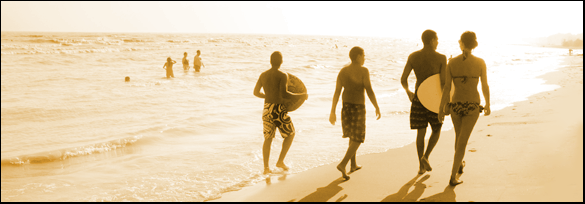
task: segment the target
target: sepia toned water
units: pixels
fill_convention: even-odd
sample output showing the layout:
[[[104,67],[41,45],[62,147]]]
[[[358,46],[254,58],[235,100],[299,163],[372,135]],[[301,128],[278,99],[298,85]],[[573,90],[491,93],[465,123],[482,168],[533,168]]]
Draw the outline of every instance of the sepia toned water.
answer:
[[[337,73],[349,61],[348,52],[354,46],[365,48],[366,60],[364,65],[370,70],[372,83],[383,117],[376,121],[373,105],[367,99],[367,137],[356,154],[361,155],[381,152],[414,143],[416,132],[409,129],[408,118],[410,103],[399,81],[408,55],[422,47],[420,40],[365,37],[231,34],[103,33],[51,33],[1,32],[1,201],[202,201],[218,198],[223,194],[264,180],[261,149],[263,141],[261,115],[264,100],[253,96],[253,89],[260,73],[270,68],[269,57],[274,50],[282,52],[284,60],[281,70],[292,73],[304,81],[310,97],[298,110],[290,113],[297,133],[285,161],[293,174],[340,160],[346,152],[348,140],[342,138],[340,122],[333,126],[328,121]],[[555,89],[556,85],[545,84],[538,76],[555,70],[566,50],[501,44],[482,44],[482,36],[479,32],[479,45],[474,54],[486,60],[491,94],[492,111],[499,110],[536,93]],[[204,66],[200,72],[183,71],[181,63],[183,52],[187,52],[191,67],[197,50],[201,50]],[[449,56],[461,54],[457,42],[440,41],[437,51]],[[270,165],[274,168],[283,140],[278,132],[271,148]],[[163,66],[168,56],[177,62],[173,68],[175,78],[166,79]],[[415,76],[411,72],[408,84],[414,92]],[[453,128],[448,117],[442,130]],[[338,103],[337,114],[340,118],[341,107]],[[131,82],[123,82],[126,76],[131,78]]]

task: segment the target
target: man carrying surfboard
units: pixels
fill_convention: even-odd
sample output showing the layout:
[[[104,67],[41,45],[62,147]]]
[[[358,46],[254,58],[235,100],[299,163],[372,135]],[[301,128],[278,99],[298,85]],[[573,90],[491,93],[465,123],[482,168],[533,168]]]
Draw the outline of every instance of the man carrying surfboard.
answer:
[[[369,99],[376,109],[376,113],[377,119],[380,119],[381,115],[374,92],[371,86],[369,74],[369,70],[363,66],[365,59],[364,50],[360,47],[356,46],[351,49],[349,55],[351,60],[351,64],[341,69],[338,75],[333,100],[330,116],[330,122],[333,126],[336,121],[336,108],[341,91],[343,87],[343,104],[341,117],[343,133],[343,138],[349,138],[349,145],[346,153],[344,157],[336,168],[342,173],[342,177],[347,180],[350,178],[345,171],[347,163],[351,160],[350,173],[362,168],[357,165],[355,155],[360,145],[365,139],[365,114],[366,116],[364,90],[368,95]]]
[[[262,118],[263,122],[263,131],[264,137],[263,152],[264,174],[271,173],[269,166],[270,147],[271,147],[272,140],[275,136],[276,128],[278,128],[282,137],[284,138],[281,152],[278,160],[276,166],[284,170],[288,170],[290,168],[284,164],[284,159],[292,143],[295,134],[295,130],[292,121],[284,104],[286,99],[303,97],[307,98],[309,94],[303,93],[291,93],[287,88],[288,79],[287,75],[279,70],[282,63],[282,55],[279,51],[275,51],[271,56],[270,60],[272,67],[261,74],[254,89],[254,95],[265,100],[263,114]],[[262,87],[264,89],[264,93],[259,92]]]
[[[424,31],[421,37],[424,45],[423,49],[413,52],[409,56],[401,78],[401,83],[412,103],[410,113],[410,125],[411,129],[417,129],[417,136],[416,143],[419,162],[419,174],[423,174],[427,171],[431,171],[432,169],[428,160],[429,155],[439,139],[442,123],[438,122],[438,114],[431,111],[423,106],[420,101],[418,95],[418,89],[422,82],[429,77],[436,74],[440,74],[440,85],[442,91],[445,81],[445,74],[447,60],[446,56],[435,51],[438,44],[438,38],[436,32],[430,29]],[[408,87],[408,77],[413,69],[416,77],[415,93],[411,92]],[[430,137],[426,151],[424,149],[424,140],[428,123],[431,124],[432,133]]]

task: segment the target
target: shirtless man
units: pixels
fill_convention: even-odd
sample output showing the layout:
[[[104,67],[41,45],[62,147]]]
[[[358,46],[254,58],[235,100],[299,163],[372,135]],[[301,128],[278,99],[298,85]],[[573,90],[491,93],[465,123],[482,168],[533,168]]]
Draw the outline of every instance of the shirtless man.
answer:
[[[336,107],[342,88],[344,89],[342,98],[343,100],[342,117],[341,115],[343,134],[342,138],[349,138],[349,146],[344,157],[336,168],[342,173],[342,177],[347,180],[350,178],[346,173],[345,168],[351,158],[351,162],[350,173],[362,168],[357,165],[355,155],[360,145],[365,139],[365,100],[364,91],[367,92],[369,99],[376,109],[376,113],[377,119],[380,119],[381,115],[374,92],[371,86],[369,74],[369,70],[363,66],[365,59],[364,50],[360,47],[356,46],[351,49],[349,55],[352,62],[347,66],[341,69],[337,77],[336,88],[334,93],[332,107],[330,115],[330,122],[333,126],[336,121]]]
[[[438,44],[438,38],[435,31],[431,30],[425,30],[421,37],[424,45],[423,49],[416,51],[409,55],[408,59],[401,78],[401,84],[406,91],[410,101],[412,102],[410,114],[410,125],[411,129],[417,129],[417,136],[416,143],[419,162],[419,175],[432,170],[428,158],[432,150],[438,141],[440,134],[442,123],[438,122],[438,114],[429,110],[422,105],[419,100],[416,92],[421,83],[427,78],[435,74],[440,74],[441,90],[445,84],[446,56],[435,51]],[[408,87],[408,77],[413,69],[416,77],[415,93],[411,92]],[[430,123],[432,131],[426,152],[424,152],[424,140],[428,123]]]
[[[197,50],[197,54],[194,58],[194,68],[196,72],[200,72],[200,70],[201,66],[205,67],[205,65],[201,62],[201,58],[200,57],[201,53],[200,50]]]
[[[187,54],[188,55],[186,51],[184,54],[184,57],[182,61],[183,67],[186,72],[189,68],[189,62],[187,58]]]
[[[275,166],[287,170],[290,168],[284,164],[284,159],[292,143],[295,134],[295,130],[293,124],[284,104],[284,99],[286,98],[301,97],[308,98],[308,94],[304,93],[290,93],[287,88],[288,75],[278,70],[282,63],[282,56],[279,51],[275,51],[271,56],[270,60],[272,67],[261,74],[254,89],[254,95],[265,100],[263,114],[262,118],[263,122],[263,131],[264,137],[263,152],[264,174],[271,173],[269,166],[270,147],[271,147],[272,140],[275,136],[276,128],[278,128],[282,137],[284,138],[281,152],[278,160]],[[265,93],[259,92],[262,87]]]

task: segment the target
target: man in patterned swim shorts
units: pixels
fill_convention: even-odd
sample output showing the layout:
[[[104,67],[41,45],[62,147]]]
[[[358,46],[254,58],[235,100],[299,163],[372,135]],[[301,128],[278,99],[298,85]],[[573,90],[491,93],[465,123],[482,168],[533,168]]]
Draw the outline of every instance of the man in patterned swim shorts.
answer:
[[[401,79],[402,86],[406,91],[409,98],[412,103],[410,114],[410,123],[411,129],[417,129],[417,135],[416,144],[419,163],[419,175],[432,170],[428,158],[432,150],[438,141],[440,134],[442,123],[438,122],[438,114],[431,111],[424,107],[418,99],[417,90],[422,82],[429,77],[436,74],[440,74],[441,90],[445,82],[446,56],[435,51],[438,44],[438,38],[436,32],[432,30],[425,30],[421,36],[424,46],[421,50],[416,51],[410,54],[407,60]],[[408,77],[413,69],[416,77],[415,93],[410,92],[408,85]],[[428,123],[431,123],[432,133],[425,153],[424,144],[424,140]]]
[[[308,95],[304,93],[300,94],[292,93],[287,90],[287,75],[279,70],[280,66],[282,63],[282,56],[280,52],[276,51],[271,56],[271,62],[272,68],[266,71],[261,74],[254,89],[254,95],[265,100],[263,113],[262,117],[263,123],[264,142],[263,147],[264,174],[271,173],[269,166],[270,147],[271,147],[272,140],[275,136],[276,128],[278,128],[282,137],[284,138],[283,145],[279,158],[276,164],[276,166],[285,170],[290,168],[284,164],[284,159],[292,143],[295,133],[293,124],[284,104],[284,98],[304,97],[308,99]],[[263,87],[265,94],[260,92]]]
[[[357,164],[355,155],[359,147],[365,140],[365,122],[366,118],[365,99],[365,92],[376,109],[376,113],[377,119],[380,119],[381,115],[374,92],[371,85],[369,70],[363,66],[365,59],[365,53],[362,47],[355,46],[350,51],[349,55],[351,63],[340,70],[337,79],[330,116],[330,122],[333,126],[336,121],[336,107],[343,88],[343,96],[342,94],[343,105],[341,115],[343,134],[342,138],[349,138],[349,143],[348,148],[344,157],[336,168],[342,173],[342,177],[347,180],[350,178],[346,172],[346,166],[351,159],[350,169],[350,173],[355,172],[363,167]]]

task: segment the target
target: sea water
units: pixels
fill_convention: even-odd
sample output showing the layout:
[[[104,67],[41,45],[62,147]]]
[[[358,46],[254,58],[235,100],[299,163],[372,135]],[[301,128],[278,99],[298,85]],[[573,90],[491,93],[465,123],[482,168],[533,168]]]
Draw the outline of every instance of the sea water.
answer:
[[[364,48],[366,56],[365,66],[370,70],[372,85],[383,116],[377,121],[373,105],[366,98],[367,136],[356,155],[377,153],[409,144],[415,141],[416,131],[409,129],[410,102],[399,81],[409,53],[423,48],[420,40],[370,37],[232,34],[114,33],[53,33],[1,32],[1,201],[202,201],[218,198],[223,193],[264,181],[261,147],[263,143],[261,115],[264,101],[252,94],[260,73],[270,68],[270,53],[280,51],[283,55],[282,71],[292,73],[302,79],[308,90],[309,98],[298,110],[290,113],[297,133],[285,161],[293,174],[341,160],[347,149],[348,140],[343,138],[340,123],[341,101],[337,106],[337,124],[329,124],[329,115],[337,75],[341,68],[350,62],[348,54],[353,45]],[[482,44],[479,38],[480,45],[473,54],[486,60],[493,112],[536,93],[557,88],[536,76],[555,70],[566,50],[502,44]],[[204,66],[198,74],[191,68],[185,72],[181,64],[183,53],[187,51],[191,67],[197,50],[201,50]],[[458,43],[440,41],[437,51],[449,57],[461,54]],[[270,163],[273,169],[283,142],[278,132],[271,148]],[[163,67],[168,56],[177,62],[173,68],[175,78],[167,79]],[[408,79],[410,89],[414,92],[415,76],[413,72]],[[452,129],[452,125],[448,116],[442,130]],[[126,76],[130,77],[130,82],[123,81]]]

